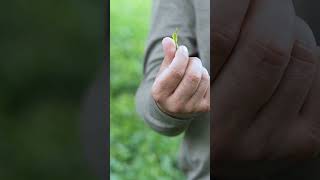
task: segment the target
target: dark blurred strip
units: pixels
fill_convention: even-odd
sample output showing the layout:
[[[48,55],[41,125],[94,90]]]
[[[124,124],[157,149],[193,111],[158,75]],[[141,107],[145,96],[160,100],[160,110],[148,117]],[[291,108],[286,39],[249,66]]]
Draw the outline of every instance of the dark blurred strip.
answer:
[[[48,180],[53,179],[65,180],[74,179],[82,180],[93,179],[106,179],[106,162],[102,163],[108,155],[106,144],[107,140],[105,110],[102,102],[105,97],[105,88],[98,86],[96,82],[105,85],[103,78],[107,76],[107,70],[104,64],[105,48],[104,43],[106,2],[102,0],[57,0],[42,1],[38,0],[25,1],[14,0],[0,2],[0,153],[0,179],[13,180],[44,179]],[[79,120],[88,106],[98,111],[93,115],[88,113],[86,123],[90,124],[83,129],[83,121]],[[90,132],[95,124],[100,126],[95,132],[94,136],[87,136],[82,132]],[[92,154],[87,155],[88,149],[84,147],[96,148]],[[97,142],[98,146],[83,143],[92,143]],[[85,105],[88,101],[95,105]],[[102,159],[98,162],[92,159]]]

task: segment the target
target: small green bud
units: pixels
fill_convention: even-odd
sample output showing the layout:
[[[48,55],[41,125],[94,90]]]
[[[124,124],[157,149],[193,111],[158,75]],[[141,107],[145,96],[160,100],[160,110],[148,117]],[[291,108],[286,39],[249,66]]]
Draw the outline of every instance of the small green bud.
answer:
[[[174,40],[176,47],[177,49],[179,45],[178,44],[178,33],[179,29],[177,27],[176,30],[172,35],[172,39]]]

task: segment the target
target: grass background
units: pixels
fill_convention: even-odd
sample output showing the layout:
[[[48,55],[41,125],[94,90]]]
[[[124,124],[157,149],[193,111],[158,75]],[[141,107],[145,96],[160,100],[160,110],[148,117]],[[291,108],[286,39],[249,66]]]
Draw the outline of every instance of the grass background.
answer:
[[[134,99],[135,93],[142,78],[143,56],[149,25],[151,13],[151,0],[111,0],[111,25],[110,40],[111,47],[110,51],[111,63],[111,90],[110,99],[111,103],[110,110],[111,123],[110,144],[111,142],[110,160],[111,180],[130,180],[134,179],[145,180],[155,179],[159,180],[178,179],[183,179],[183,176],[177,168],[177,163],[176,163],[181,137],[170,138],[159,135],[149,128],[137,115],[135,111]]]

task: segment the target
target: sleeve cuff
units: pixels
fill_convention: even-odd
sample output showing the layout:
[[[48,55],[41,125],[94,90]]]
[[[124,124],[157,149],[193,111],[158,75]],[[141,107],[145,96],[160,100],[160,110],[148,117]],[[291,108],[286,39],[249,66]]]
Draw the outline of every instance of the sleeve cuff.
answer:
[[[189,126],[190,122],[194,119],[193,117],[187,118],[179,118],[173,117],[161,111],[160,109],[150,94],[148,102],[149,102],[149,104],[147,108],[150,108],[149,109],[145,111],[145,115],[150,116],[146,119],[150,119],[147,122],[151,127],[160,133],[165,134],[163,135],[173,136],[177,135],[183,132]]]

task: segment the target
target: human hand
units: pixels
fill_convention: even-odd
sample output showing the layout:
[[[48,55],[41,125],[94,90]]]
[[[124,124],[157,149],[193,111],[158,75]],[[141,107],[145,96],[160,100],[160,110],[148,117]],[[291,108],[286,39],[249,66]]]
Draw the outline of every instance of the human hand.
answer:
[[[212,65],[214,77],[211,99],[214,106],[211,115],[212,120],[211,149],[212,166],[218,174],[222,161],[239,160],[270,160],[281,159],[292,160],[312,158],[319,150],[319,144],[318,140],[320,136],[319,120],[320,114],[316,109],[320,104],[320,76],[317,70],[318,62],[314,50],[316,46],[313,35],[309,27],[295,15],[292,1],[262,0],[251,1],[247,0],[233,1],[233,9],[228,8],[228,0],[215,0],[213,5],[216,10],[213,22],[217,23],[213,36],[213,54],[214,60]]]
[[[165,56],[152,88],[152,96],[161,110],[166,113],[174,117],[183,118],[191,116],[196,113],[207,112],[210,110],[210,77],[208,72],[202,65],[201,60],[195,57],[189,57],[188,49],[184,46],[180,46],[176,51],[176,46],[173,40],[167,37],[163,39],[162,43]]]

